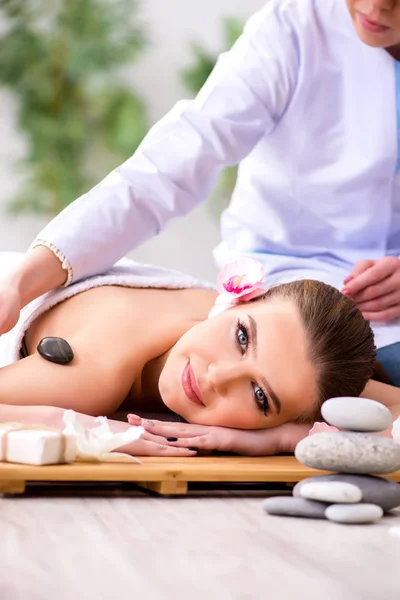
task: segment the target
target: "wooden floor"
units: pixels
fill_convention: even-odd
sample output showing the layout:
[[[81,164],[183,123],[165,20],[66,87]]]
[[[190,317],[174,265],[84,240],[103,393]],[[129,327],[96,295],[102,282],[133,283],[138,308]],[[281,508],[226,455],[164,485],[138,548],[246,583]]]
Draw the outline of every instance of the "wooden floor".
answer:
[[[198,600],[397,600],[400,596],[400,540],[389,535],[389,528],[400,525],[400,511],[371,526],[342,526],[320,521],[266,516],[261,509],[261,502],[269,493],[260,485],[244,492],[240,486],[234,491],[223,491],[221,483],[215,490],[191,491],[184,497],[157,497],[130,484],[121,486],[106,484],[100,488],[92,486],[71,488],[66,484],[56,488],[34,484],[22,497],[0,497],[0,600]]]

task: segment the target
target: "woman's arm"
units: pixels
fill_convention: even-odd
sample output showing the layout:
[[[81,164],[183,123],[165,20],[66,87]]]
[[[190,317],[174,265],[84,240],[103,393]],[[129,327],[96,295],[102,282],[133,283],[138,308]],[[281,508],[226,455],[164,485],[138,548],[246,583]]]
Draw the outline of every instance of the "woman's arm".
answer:
[[[241,430],[228,428],[176,423],[168,423],[160,421],[143,419],[137,415],[128,415],[128,422],[134,425],[141,425],[148,431],[161,436],[178,438],[176,442],[171,442],[170,445],[182,447],[196,447],[200,450],[218,450],[254,456],[263,456],[289,452],[293,453],[298,442],[309,434],[312,424],[301,425],[293,423],[287,423],[275,428],[260,430]],[[387,406],[392,411],[393,421],[400,416],[400,388],[371,380],[367,385],[361,396],[378,401]],[[391,428],[380,434],[391,437]]]
[[[90,347],[90,340],[87,340],[86,346],[73,344],[75,355],[74,361],[68,365],[58,365],[45,360],[38,353],[0,369],[0,404],[5,404],[17,406],[33,406],[37,405],[54,406],[64,409],[68,408],[93,416],[114,414],[127,395],[132,384],[132,380],[122,358],[120,363],[111,353],[104,353],[100,359]]]
[[[0,404],[0,423],[12,422],[16,422],[33,425],[43,425],[57,429],[61,431],[65,428],[63,420],[64,410],[58,407],[46,406],[15,406]],[[123,452],[135,456],[162,456],[169,457],[173,456],[184,457],[191,457],[196,455],[196,452],[185,448],[177,448],[171,447],[163,437],[146,432],[144,433],[139,440],[115,450],[117,452]],[[118,433],[126,431],[130,426],[128,423],[112,420],[108,420],[110,428],[113,433]],[[78,414],[79,422],[85,427],[90,428],[95,426],[95,418],[82,413]]]
[[[17,422],[30,425],[42,425],[61,430],[65,428],[63,417],[65,410],[59,407],[49,406],[16,406],[0,404],[0,423],[13,422]],[[130,425],[124,422],[115,420],[108,420],[112,433],[120,433],[129,429]],[[85,427],[90,428],[95,426],[95,417],[81,413],[77,413],[80,423]]]
[[[95,290],[89,294],[82,294],[55,307],[49,315],[45,315],[34,323],[27,336],[32,349],[36,346],[41,338],[51,334],[54,329],[58,335],[67,339],[74,351],[74,361],[64,366],[47,361],[36,352],[25,358],[0,369],[0,404],[20,405],[41,405],[54,406],[94,416],[114,414],[128,395],[136,377],[140,376],[141,368],[144,359],[141,352],[127,326],[125,315],[120,314],[121,305],[116,302],[113,289],[109,288],[100,294]]]
[[[153,420],[143,419],[137,415],[128,415],[128,422],[133,425],[141,425],[149,432],[167,438],[176,438],[175,442],[171,441],[170,446],[175,447],[196,448],[200,450],[210,451],[215,450],[225,452],[231,452],[248,456],[266,456],[284,453],[293,453],[298,442],[309,434],[310,424],[303,425],[292,423],[288,423],[274,428],[255,430],[244,430],[229,428],[188,424],[164,422]]]
[[[113,414],[127,396],[132,386],[135,374],[141,371],[136,368],[142,359],[135,344],[132,348],[124,319],[120,318],[118,310],[111,312],[110,318],[106,318],[100,323],[95,319],[89,323],[85,323],[85,311],[81,311],[75,316],[83,322],[68,337],[74,350],[74,361],[67,365],[58,365],[45,360],[37,352],[0,370],[0,422],[18,421],[27,424],[40,424],[64,430],[63,417],[64,409],[72,409],[79,414],[79,419],[84,427],[93,427],[96,416]],[[184,448],[171,448],[165,438],[146,432],[139,440],[116,450],[139,456],[195,456],[197,452]],[[125,431],[130,425],[122,422],[109,420],[111,430],[116,433]],[[64,323],[66,332],[69,328],[65,318]]]

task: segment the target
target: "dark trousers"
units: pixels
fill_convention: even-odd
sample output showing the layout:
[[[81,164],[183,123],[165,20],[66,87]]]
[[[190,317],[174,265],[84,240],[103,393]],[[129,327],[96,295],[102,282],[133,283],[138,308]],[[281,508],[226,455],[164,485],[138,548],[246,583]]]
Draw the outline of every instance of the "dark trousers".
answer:
[[[400,387],[400,342],[380,348],[377,352],[377,360],[380,364],[388,376],[391,384],[396,387]]]

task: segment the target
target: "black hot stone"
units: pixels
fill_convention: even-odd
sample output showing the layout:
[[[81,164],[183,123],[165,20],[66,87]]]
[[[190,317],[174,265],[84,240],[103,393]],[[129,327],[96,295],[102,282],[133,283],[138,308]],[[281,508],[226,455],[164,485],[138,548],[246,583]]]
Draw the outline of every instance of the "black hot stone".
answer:
[[[73,360],[74,356],[71,346],[69,344],[65,339],[56,337],[48,337],[42,339],[37,346],[38,353],[45,359],[52,362],[63,365],[69,363]]]

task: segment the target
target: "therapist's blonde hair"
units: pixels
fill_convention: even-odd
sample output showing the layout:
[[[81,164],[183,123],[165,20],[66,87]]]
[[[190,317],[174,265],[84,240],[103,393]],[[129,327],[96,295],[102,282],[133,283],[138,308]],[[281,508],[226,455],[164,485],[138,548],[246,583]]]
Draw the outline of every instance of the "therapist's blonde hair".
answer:
[[[308,341],[308,356],[315,368],[318,393],[318,400],[316,406],[306,414],[299,415],[295,422],[313,422],[321,419],[320,409],[323,402],[330,398],[341,396],[359,396],[373,374],[376,360],[376,351],[372,329],[354,302],[335,288],[322,282],[306,279],[273,286],[262,296],[254,301],[266,300],[277,297],[293,301],[299,310]]]

